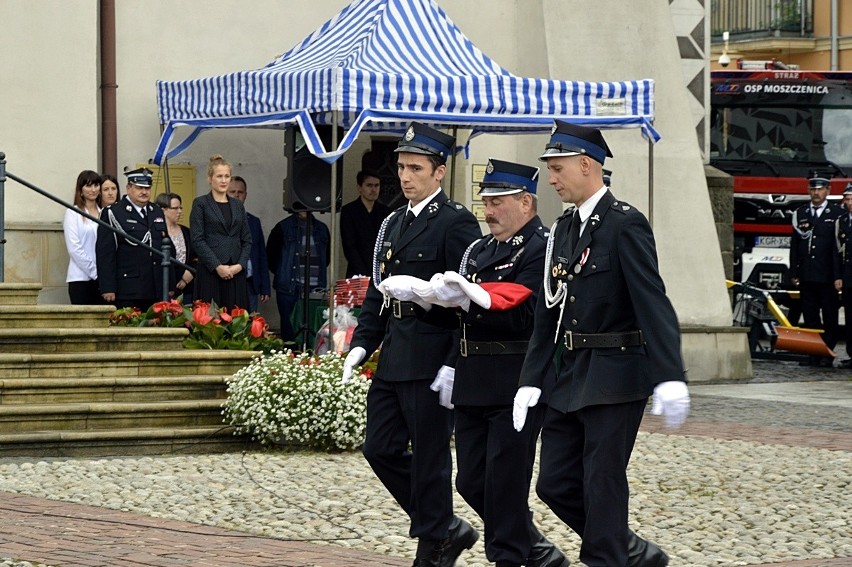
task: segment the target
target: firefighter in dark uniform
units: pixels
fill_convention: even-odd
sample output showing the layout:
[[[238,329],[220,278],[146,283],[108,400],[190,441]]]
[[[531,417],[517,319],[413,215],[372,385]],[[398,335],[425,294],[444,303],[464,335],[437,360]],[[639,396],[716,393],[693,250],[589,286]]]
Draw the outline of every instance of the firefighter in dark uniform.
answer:
[[[841,367],[848,368],[852,367],[852,183],[849,183],[844,191],[842,203],[843,210],[841,215],[836,222],[836,241],[837,249],[840,255],[842,287],[841,294],[845,317],[845,341],[847,358],[840,363]]]
[[[837,221],[843,214],[842,209],[828,202],[827,197],[830,192],[830,180],[822,177],[809,178],[808,187],[810,202],[796,209],[792,217],[793,231],[790,248],[790,270],[791,282],[800,290],[800,300],[804,327],[824,330],[822,337],[827,347],[833,350],[839,337],[839,302],[838,293],[842,280],[840,258],[837,248],[835,230]],[[832,357],[811,357],[809,364],[816,366],[832,367]]]
[[[96,258],[100,291],[105,301],[119,308],[135,307],[144,312],[154,303],[162,299],[162,274],[160,256],[130,240],[114,233],[99,224],[96,247]],[[150,196],[153,172],[145,167],[124,173],[127,177],[126,194],[118,201],[102,210],[100,219],[117,229],[157,250],[161,250],[163,236],[167,230],[162,209],[150,203]]]
[[[515,397],[515,428],[522,431],[529,408],[537,405],[551,359],[560,342],[564,349],[560,357],[557,384],[549,397],[542,430],[537,493],[556,515],[581,537],[580,561],[591,567],[664,567],[669,559],[657,546],[637,536],[628,527],[629,490],[626,470],[649,395],[654,397],[653,412],[662,414],[668,427],[680,426],[688,413],[689,405],[678,322],[659,273],[653,233],[646,217],[630,205],[617,199],[602,182],[602,164],[611,154],[599,130],[558,121],[541,159],[547,162],[549,181],[564,202],[576,207],[556,220],[548,240],[542,293],[538,297],[535,315],[535,326]]]
[[[457,274],[447,273],[443,281],[462,283],[474,296],[463,305],[461,342],[452,401],[455,407],[455,431],[457,466],[456,486],[459,493],[484,521],[486,557],[498,567],[568,567],[565,556],[540,534],[532,522],[528,501],[537,441],[544,413],[543,404],[531,409],[526,424],[520,434],[513,431],[512,406],[520,371],[532,332],[535,298],[541,287],[548,231],[537,214],[538,168],[493,159],[488,162],[479,192],[485,207],[485,220],[492,234],[472,243]],[[476,293],[485,300],[477,303]]]
[[[482,235],[473,213],[448,198],[441,188],[448,157],[454,149],[454,137],[414,122],[397,145],[398,169],[402,190],[409,202],[389,215],[380,227],[374,254],[372,281],[365,298],[344,366],[344,381],[348,381],[353,368],[381,345],[380,356],[367,398],[367,428],[363,452],[372,469],[411,519],[409,535],[419,539],[415,566],[451,567],[460,553],[474,544],[479,534],[465,521],[453,515],[450,442],[453,420],[452,412],[438,403],[441,393],[451,390],[458,349],[459,322],[455,310],[438,306],[427,310],[413,302],[383,295],[376,289],[383,279],[394,275],[407,275],[427,280],[434,274],[457,268],[468,245]]]

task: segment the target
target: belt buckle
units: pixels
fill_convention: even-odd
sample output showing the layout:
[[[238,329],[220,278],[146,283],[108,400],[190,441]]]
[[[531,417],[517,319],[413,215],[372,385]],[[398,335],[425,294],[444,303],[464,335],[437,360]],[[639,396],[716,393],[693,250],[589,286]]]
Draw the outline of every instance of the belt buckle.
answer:
[[[402,319],[402,312],[401,305],[402,305],[400,301],[395,298],[392,302],[392,312],[394,317],[398,319]]]
[[[567,350],[572,351],[574,350],[573,338],[573,334],[570,330],[565,332],[564,339],[565,345]]]
[[[460,339],[460,354],[463,358],[468,356],[467,345],[467,341],[464,339]]]

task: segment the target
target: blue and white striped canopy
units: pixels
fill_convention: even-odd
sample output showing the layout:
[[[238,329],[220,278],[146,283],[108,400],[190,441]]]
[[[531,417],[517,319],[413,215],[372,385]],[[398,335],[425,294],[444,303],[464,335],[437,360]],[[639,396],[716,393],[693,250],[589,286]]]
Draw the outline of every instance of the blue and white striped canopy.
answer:
[[[157,81],[159,117],[164,131],[153,160],[157,164],[182,152],[206,129],[228,127],[283,127],[298,123],[310,152],[331,163],[346,151],[362,131],[403,131],[407,123],[414,120],[439,128],[459,127],[472,130],[471,137],[481,133],[549,132],[554,118],[604,128],[639,128],[653,142],[660,138],[654,127],[654,80],[598,83],[527,78],[512,75],[479,50],[432,0],[356,0],[293,48],[263,68],[188,81]],[[331,124],[336,110],[337,124],[347,130],[338,148],[325,148],[314,124]],[[176,144],[176,129],[184,126],[192,128],[187,136]]]

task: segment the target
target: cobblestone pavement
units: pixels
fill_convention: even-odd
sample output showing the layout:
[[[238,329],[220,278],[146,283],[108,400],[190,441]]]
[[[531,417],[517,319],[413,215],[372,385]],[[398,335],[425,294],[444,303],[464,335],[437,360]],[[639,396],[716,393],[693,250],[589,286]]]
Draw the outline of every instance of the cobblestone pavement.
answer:
[[[709,565],[764,567],[836,567],[852,565],[850,458],[852,451],[852,370],[803,368],[794,363],[754,361],[755,378],[746,384],[692,385],[692,415],[680,430],[663,429],[660,419],[647,415],[642,425],[641,442],[631,466],[631,483],[639,486],[637,506],[644,509],[638,532],[658,537],[656,530],[674,540],[672,566]],[[89,496],[75,478],[54,480],[42,491],[32,487],[48,482],[46,471],[52,466],[74,467],[74,462],[43,463],[35,459],[0,459],[0,559],[0,566],[42,564],[58,567],[129,566],[361,567],[410,565],[413,544],[404,537],[403,523],[371,517],[372,511],[387,504],[355,491],[350,502],[352,513],[365,527],[374,521],[379,532],[395,532],[396,545],[379,545],[364,537],[360,543],[279,536],[275,525],[266,530],[253,527],[245,517],[245,529],[177,519],[178,500],[174,510],[145,513],[122,498],[91,505],[100,487],[92,486]],[[662,509],[653,516],[654,498],[674,503],[680,486],[667,486],[668,477],[654,476],[643,467],[651,457],[665,451],[683,453],[694,451],[720,454],[729,477],[759,475],[763,483],[791,483],[790,477],[806,482],[810,460],[816,455],[839,470],[821,471],[827,493],[815,513],[793,497],[780,512],[767,510],[765,516],[788,515],[790,521],[802,521],[802,531],[813,541],[795,542],[795,533],[778,542],[770,540],[775,526],[787,522],[788,518],[767,518],[766,541],[757,543],[773,551],[734,557],[738,534],[732,535],[721,526],[736,503],[723,491],[708,493],[704,512],[689,519],[704,526],[683,525],[687,511]],[[323,467],[358,462],[353,484],[373,490],[378,483],[356,458],[328,456],[306,466],[321,475]],[[319,522],[301,508],[284,507],[267,523],[320,531]],[[678,537],[689,538],[690,531],[705,529],[707,523],[718,523],[721,541],[690,541],[686,550],[674,548]],[[313,512],[331,507],[345,483],[326,485],[326,500],[302,502]],[[216,469],[209,470],[210,477],[178,479],[174,492],[189,491],[190,482],[212,485],[226,493],[228,485],[219,488]],[[555,534],[575,566],[577,539],[571,534]],[[458,567],[488,565],[479,559],[462,557]],[[706,483],[686,487],[709,492],[716,489]],[[721,471],[705,470],[703,477],[723,478]],[[146,458],[145,466],[156,469],[159,460]],[[808,486],[809,494],[820,495],[821,486]],[[163,475],[170,474],[165,456],[161,462]],[[659,488],[659,494],[648,494],[650,486]],[[143,488],[127,485],[128,494]],[[753,495],[742,492],[741,499],[751,500]],[[312,457],[291,456],[292,460],[306,460]],[[832,549],[826,549],[823,541],[832,541]],[[481,553],[481,541],[471,552]],[[106,483],[106,478],[88,480]],[[823,531],[829,539],[818,539]],[[730,559],[723,548],[731,548]]]

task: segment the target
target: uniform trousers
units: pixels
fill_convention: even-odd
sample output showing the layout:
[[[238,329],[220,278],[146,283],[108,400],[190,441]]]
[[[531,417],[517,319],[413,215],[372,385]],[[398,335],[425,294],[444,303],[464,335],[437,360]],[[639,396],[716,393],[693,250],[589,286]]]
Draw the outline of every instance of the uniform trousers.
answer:
[[[844,310],[846,324],[845,325],[845,335],[847,358],[852,358],[852,278],[848,279],[844,278],[843,283],[842,303]]]
[[[363,453],[376,475],[410,518],[409,536],[436,542],[447,537],[450,523],[453,517],[452,500],[452,462],[450,444],[453,426],[453,413],[439,404],[438,394],[429,389],[432,380],[388,381],[373,377],[367,397],[367,415],[366,434]]]
[[[97,280],[86,280],[84,281],[76,281],[68,282],[69,299],[72,305],[100,305],[105,303],[100,293]]]
[[[539,538],[531,530],[531,516],[528,501],[537,441],[545,410],[543,403],[529,409],[524,429],[519,433],[513,429],[512,406],[455,406],[455,431],[457,466],[456,486],[460,495],[484,521],[486,555],[489,561],[524,564],[528,558],[533,540]]]
[[[628,511],[629,489],[626,471],[647,400],[643,399],[633,402],[588,406],[573,412],[563,413],[551,408],[546,410],[541,436],[540,471],[536,489],[539,496],[557,516],[581,537],[580,561],[590,567],[624,567],[627,563],[628,551]]]
[[[804,327],[824,330],[822,337],[826,345],[831,349],[835,347],[838,339],[839,329],[839,304],[838,295],[833,283],[809,282],[800,282],[799,286],[802,312],[804,321]]]

